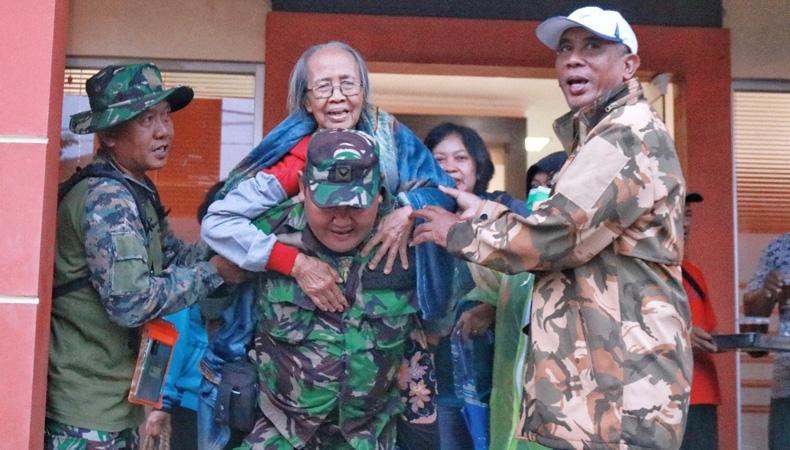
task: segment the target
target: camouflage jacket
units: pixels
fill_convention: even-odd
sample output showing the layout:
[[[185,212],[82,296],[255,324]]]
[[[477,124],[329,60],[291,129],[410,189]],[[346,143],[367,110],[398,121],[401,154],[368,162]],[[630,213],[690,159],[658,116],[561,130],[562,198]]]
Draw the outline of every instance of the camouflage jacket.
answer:
[[[82,179],[63,197],[58,207],[57,245],[55,259],[54,285],[59,286],[87,275],[91,284],[53,299],[52,308],[47,416],[69,425],[108,431],[116,431],[137,426],[142,420],[142,408],[126,401],[136,356],[128,344],[132,335],[129,330],[164,314],[176,311],[196,302],[222,283],[222,279],[212,265],[203,261],[208,249],[203,245],[187,245],[175,238],[164,218],[160,219],[150,199],[140,203],[146,212],[150,231],[146,233],[131,193],[119,180],[103,177]],[[153,187],[126,176],[131,188],[152,194]],[[107,155],[100,151],[93,164],[107,164],[117,169]]]
[[[188,245],[176,238],[165,219],[157,220],[155,214],[148,214],[151,231],[146,233],[131,194],[120,182],[106,178],[90,178],[82,182],[87,184],[87,192],[84,198],[72,199],[65,197],[64,202],[75,201],[82,202],[82,223],[71,223],[70,218],[61,215],[59,225],[59,250],[70,232],[80,239],[82,250],[80,254],[58,251],[64,262],[55,270],[55,286],[85,273],[89,274],[92,286],[97,292],[111,320],[121,326],[135,327],[162,315],[180,310],[203,298],[222,283],[221,277],[211,264],[205,261],[209,248],[203,243]],[[153,193],[153,184],[143,183],[130,176],[124,176],[133,187]],[[148,252],[149,248],[161,253],[161,267],[152,267]],[[101,151],[96,155],[96,161],[116,166],[105,152]]]
[[[376,272],[367,270],[367,260],[356,253],[337,254],[325,249],[305,225],[301,203],[290,200],[257,219],[255,224],[266,232],[274,232],[280,241],[298,247],[307,254],[318,257],[336,268],[342,280],[339,286],[351,305],[340,314],[318,311],[292,278],[269,272],[259,274],[257,280],[257,307],[258,321],[254,341],[261,391],[259,399],[262,411],[281,434],[295,447],[300,448],[311,439],[321,425],[330,422],[338,426],[351,447],[358,449],[390,448],[393,443],[379,443],[379,436],[402,407],[397,379],[406,341],[417,322],[414,272],[402,270],[397,263],[389,275],[383,275],[381,264]]]
[[[493,202],[485,202],[474,219],[454,225],[448,236],[449,252],[504,272],[535,271],[527,372],[524,380],[525,396],[520,422],[521,436],[554,448],[678,448],[682,440],[690,389],[692,355],[689,338],[690,314],[681,276],[684,182],[672,140],[663,124],[644,99],[638,80],[633,79],[605,98],[579,112],[559,118],[554,127],[571,153],[557,180],[551,197],[526,219]]]

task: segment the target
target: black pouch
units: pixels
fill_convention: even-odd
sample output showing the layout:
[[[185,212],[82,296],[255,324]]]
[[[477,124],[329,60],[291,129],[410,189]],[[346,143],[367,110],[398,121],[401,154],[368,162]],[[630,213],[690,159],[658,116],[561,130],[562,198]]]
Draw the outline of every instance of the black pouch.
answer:
[[[249,432],[253,429],[256,419],[256,411],[258,390],[257,379],[257,371],[254,364],[246,360],[241,360],[225,364],[221,373],[221,381],[218,386],[218,396],[214,411],[214,420],[218,423],[223,424],[242,432]]]

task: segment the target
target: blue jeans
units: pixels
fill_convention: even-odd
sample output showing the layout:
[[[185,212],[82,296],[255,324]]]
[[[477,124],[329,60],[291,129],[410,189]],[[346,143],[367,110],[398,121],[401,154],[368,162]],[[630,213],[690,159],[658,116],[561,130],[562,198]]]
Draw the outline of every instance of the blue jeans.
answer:
[[[438,405],[437,410],[437,417],[439,432],[440,450],[474,450],[474,446],[469,433],[460,408]]]
[[[218,391],[216,386],[204,378],[200,386],[198,410],[198,450],[222,450],[230,439],[230,427],[219,425],[214,420],[214,406],[216,402]]]

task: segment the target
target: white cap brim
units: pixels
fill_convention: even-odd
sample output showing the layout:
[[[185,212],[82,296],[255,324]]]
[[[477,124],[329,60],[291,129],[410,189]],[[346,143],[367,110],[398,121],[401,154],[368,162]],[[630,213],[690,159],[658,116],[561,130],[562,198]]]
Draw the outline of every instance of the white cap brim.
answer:
[[[570,19],[564,16],[556,16],[545,20],[538,27],[536,31],[536,35],[541,42],[552,50],[556,50],[563,33],[568,29],[580,27],[605,40],[620,43],[625,43],[621,40],[599,33],[583,24]]]

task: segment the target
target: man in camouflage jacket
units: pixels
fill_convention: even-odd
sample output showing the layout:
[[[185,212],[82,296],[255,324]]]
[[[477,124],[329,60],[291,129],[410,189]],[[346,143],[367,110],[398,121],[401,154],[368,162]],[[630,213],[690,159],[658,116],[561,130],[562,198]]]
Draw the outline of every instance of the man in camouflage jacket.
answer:
[[[429,241],[445,244],[451,253],[504,272],[535,272],[528,355],[519,436],[556,449],[585,448],[673,449],[681,445],[689,399],[692,362],[689,309],[681,278],[684,182],[674,146],[665,126],[646,102],[635,74],[638,64],[636,36],[619,13],[589,6],[564,17],[549,18],[537,28],[538,39],[557,52],[556,63],[560,86],[572,111],[554,124],[570,156],[557,178],[551,197],[526,219],[510,212],[500,204],[457,195],[459,206],[464,210],[463,221],[433,209],[413,214],[430,221],[416,229],[414,243]]]
[[[153,64],[109,66],[88,80],[86,84],[92,110],[72,116],[70,127],[76,133],[98,132],[101,145],[94,161],[62,186],[58,210],[57,242],[52,310],[45,439],[46,449],[97,448],[138,448],[137,429],[143,419],[143,408],[127,401],[136,358],[135,347],[140,335],[132,330],[155,318],[184,308],[207,296],[234,272],[219,256],[206,263],[207,249],[205,245],[187,245],[176,239],[169,228],[155,187],[144,173],[165,166],[173,135],[170,112],[184,107],[191,101],[193,93],[190,87],[163,88],[159,71]]]
[[[369,257],[362,257],[359,252],[383,214],[380,169],[372,138],[362,132],[350,130],[324,130],[316,133],[309,142],[305,171],[300,181],[300,199],[292,199],[267,212],[255,221],[256,226],[308,254],[319,258],[336,268],[340,276],[339,286],[348,304],[342,311],[326,311],[304,294],[294,279],[271,272],[259,274],[257,281],[257,325],[254,344],[260,387],[259,404],[263,414],[242,447],[263,450],[283,450],[295,448],[372,450],[393,448],[395,439],[395,417],[402,409],[397,379],[406,341],[416,324],[415,281],[413,270],[404,270],[397,264],[389,275],[368,269]]]

